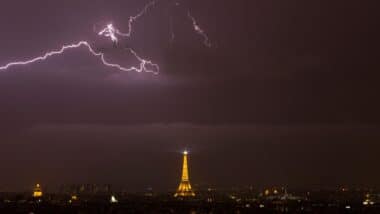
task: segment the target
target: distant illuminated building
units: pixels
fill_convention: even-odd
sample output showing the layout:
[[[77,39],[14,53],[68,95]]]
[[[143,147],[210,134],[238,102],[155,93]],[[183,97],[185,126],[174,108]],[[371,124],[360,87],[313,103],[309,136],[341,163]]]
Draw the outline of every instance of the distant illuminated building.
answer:
[[[110,203],[118,203],[118,201],[114,195],[112,195],[110,201]]]
[[[78,196],[76,195],[72,195],[70,200],[67,202],[72,203],[78,200]]]
[[[183,161],[182,174],[181,181],[178,188],[176,194],[175,192],[174,197],[194,197],[195,195],[194,191],[192,190],[191,185],[189,179],[188,166],[187,161],[187,157],[188,153],[189,152],[185,151],[183,153]]]
[[[43,193],[42,192],[42,188],[41,190],[40,184],[36,184],[35,188],[33,190],[33,196],[34,198],[38,198],[42,197]]]
[[[372,200],[371,199],[371,195],[370,194],[366,194],[365,199],[362,203],[362,204],[366,206],[373,205],[376,203]]]

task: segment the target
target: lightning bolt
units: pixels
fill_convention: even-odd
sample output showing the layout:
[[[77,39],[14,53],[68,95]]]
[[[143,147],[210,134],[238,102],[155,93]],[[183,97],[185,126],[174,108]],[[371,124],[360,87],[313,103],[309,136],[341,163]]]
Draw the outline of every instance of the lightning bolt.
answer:
[[[118,43],[118,39],[115,34],[116,34],[118,30],[114,28],[113,24],[111,24],[113,23],[109,24],[102,30],[97,34],[100,35],[104,35],[105,37],[109,37],[113,42]]]
[[[171,15],[170,18],[170,41],[171,43],[174,42],[175,38],[175,35],[173,27],[173,19]]]
[[[111,63],[106,60],[104,53],[100,52],[96,52],[87,41],[80,41],[80,42],[72,44],[62,46],[60,50],[56,50],[48,52],[43,55],[29,60],[12,62],[0,67],[0,71],[6,70],[13,66],[21,65],[25,65],[45,60],[52,56],[59,55],[63,54],[66,50],[78,48],[82,46],[87,47],[88,51],[94,56],[99,58],[105,66],[116,68],[121,71],[127,71],[146,72],[155,74],[159,74],[159,65],[155,64],[149,60],[144,59],[137,55],[135,51],[129,48],[130,53],[135,56],[140,63],[138,67],[134,66],[127,68],[115,63]],[[148,68],[151,67],[151,69]]]
[[[117,29],[115,29],[114,33],[121,36],[127,37],[131,37],[131,36],[133,29],[133,23],[142,16],[146,14],[148,12],[149,8],[153,7],[156,4],[157,0],[154,0],[145,5],[143,9],[136,15],[134,16],[130,16],[128,22],[128,32],[126,33],[124,33]]]
[[[131,36],[133,29],[133,23],[139,19],[141,17],[146,14],[151,7],[155,6],[158,0],[154,0],[145,5],[143,9],[136,15],[134,16],[130,16],[128,22],[128,32],[124,33],[119,30],[114,28],[111,24],[107,25],[107,27],[100,31],[99,34],[100,35],[104,34],[105,36],[110,37],[112,41],[117,43],[119,41],[118,40],[115,35],[118,35],[126,37],[131,37]],[[212,45],[207,34],[206,33],[200,26],[194,16],[191,15],[190,11],[188,11],[187,16],[190,20],[192,22],[193,28],[195,32],[203,37],[203,43],[205,46],[210,48]],[[175,36],[173,28],[172,17],[170,17],[170,28],[171,34],[170,41],[173,42],[175,38]],[[180,2],[175,2],[175,6],[180,6]]]
[[[115,68],[121,71],[127,71],[146,72],[156,74],[158,74],[160,69],[158,64],[154,63],[150,60],[145,59],[139,56],[134,50],[130,48],[126,48],[139,62],[139,66],[123,67],[122,65],[108,62],[105,57],[104,53],[95,51],[90,44],[86,41],[79,41],[79,42],[72,44],[62,46],[61,49],[57,50],[50,51],[41,56],[36,57],[28,60],[11,62],[3,66],[0,66],[0,72],[9,69],[10,67],[17,66],[25,65],[41,61],[44,61],[53,56],[63,54],[66,50],[71,49],[79,48],[83,46],[87,48],[87,49],[93,56],[98,57],[105,66]],[[117,44],[119,40],[116,36],[131,37],[133,30],[133,23],[139,19],[139,18],[147,13],[149,9],[155,5],[158,0],[153,0],[144,6],[144,7],[138,14],[134,16],[130,16],[128,20],[128,32],[126,33],[121,32],[120,30],[114,27],[112,23],[108,24],[105,28],[98,32],[98,35],[107,37],[111,39],[111,41]],[[199,25],[194,17],[193,17],[189,11],[187,15],[191,21],[195,32],[203,37],[203,42],[206,47],[211,47],[211,43],[207,35],[203,29]],[[175,35],[171,24],[171,40],[174,40]],[[175,6],[179,6],[178,1]]]
[[[211,47],[211,43],[207,35],[204,30],[200,27],[195,18],[191,15],[190,11],[188,11],[187,15],[188,17],[191,21],[192,22],[194,31],[198,34],[202,36],[204,40],[203,42],[205,46],[210,47]]]

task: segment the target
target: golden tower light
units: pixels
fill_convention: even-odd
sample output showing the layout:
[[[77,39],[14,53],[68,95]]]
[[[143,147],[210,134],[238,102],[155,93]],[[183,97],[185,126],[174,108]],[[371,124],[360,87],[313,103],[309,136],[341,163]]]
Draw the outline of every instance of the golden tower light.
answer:
[[[35,188],[33,190],[33,197],[36,198],[42,197],[43,193],[42,192],[42,188],[41,190],[40,184],[36,184]]]
[[[192,190],[191,185],[189,180],[188,165],[188,160],[187,155],[188,157],[188,151],[185,150],[183,153],[183,157],[182,174],[180,183],[178,188],[175,194],[174,193],[174,197],[194,197],[195,195],[194,191]]]

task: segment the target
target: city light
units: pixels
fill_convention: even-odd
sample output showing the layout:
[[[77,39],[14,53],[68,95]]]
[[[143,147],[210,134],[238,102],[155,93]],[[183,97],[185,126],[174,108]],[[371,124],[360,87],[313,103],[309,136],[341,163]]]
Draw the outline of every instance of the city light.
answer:
[[[112,195],[110,201],[112,203],[118,203],[118,201],[114,195]]]
[[[188,164],[188,160],[187,158],[188,152],[186,149],[183,153],[183,161],[182,172],[181,181],[178,188],[176,193],[175,193],[174,197],[194,197],[195,195],[195,194],[192,189],[189,179]]]
[[[43,194],[42,191],[40,184],[36,184],[36,185],[33,191],[33,196],[34,198],[38,198],[42,197]]]

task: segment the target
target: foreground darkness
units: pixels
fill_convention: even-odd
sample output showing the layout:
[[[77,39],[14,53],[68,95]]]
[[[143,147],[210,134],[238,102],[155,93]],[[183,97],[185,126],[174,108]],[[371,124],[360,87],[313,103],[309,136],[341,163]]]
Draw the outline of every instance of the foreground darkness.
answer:
[[[190,150],[190,178],[193,183],[229,187],[237,185],[280,185],[298,187],[334,187],[347,186],[380,187],[380,173],[378,169],[380,144],[379,66],[377,8],[372,1],[361,2],[350,0],[342,2],[250,0],[204,0],[200,1],[181,1],[180,9],[173,9],[173,1],[162,1],[136,24],[134,37],[126,42],[144,56],[160,64],[162,72],[157,76],[141,73],[122,73],[105,67],[82,50],[74,50],[46,62],[13,68],[0,74],[0,192],[24,191],[39,183],[52,190],[65,183],[109,183],[132,192],[150,187],[157,191],[173,189],[179,184],[181,151],[186,148]],[[111,21],[124,30],[128,17],[141,9],[147,1],[133,0],[50,1],[46,0],[23,1],[19,0],[2,0],[0,4],[0,65],[19,59],[25,59],[74,41],[85,39],[97,44],[102,42],[92,31],[94,23]],[[212,48],[203,47],[201,38],[192,31],[191,24],[186,17],[188,7],[214,43]],[[111,50],[107,57],[121,63],[130,63],[129,57]],[[174,17],[175,41],[170,43],[170,16]]]
[[[285,191],[281,189],[272,188],[260,191],[251,187],[245,188],[237,188],[229,190],[218,190],[212,189],[198,190],[195,198],[182,199],[174,198],[172,193],[159,194],[148,191],[141,193],[130,194],[126,193],[112,193],[119,200],[115,203],[110,203],[110,197],[111,193],[97,193],[87,194],[79,193],[73,194],[76,196],[75,200],[68,194],[46,194],[41,198],[31,198],[29,193],[6,194],[1,192],[0,212],[5,213],[87,213],[203,213],[379,213],[380,209],[380,195],[378,191],[366,189],[310,190]]]

